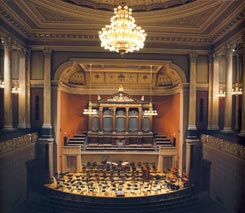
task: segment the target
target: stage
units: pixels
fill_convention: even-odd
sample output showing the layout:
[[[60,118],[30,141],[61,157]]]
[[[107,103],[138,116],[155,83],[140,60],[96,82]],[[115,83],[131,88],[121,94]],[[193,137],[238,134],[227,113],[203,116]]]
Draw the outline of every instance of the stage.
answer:
[[[155,163],[138,163],[138,164],[126,162],[114,162],[108,161],[101,164],[91,163],[84,164],[81,172],[77,173],[61,173],[52,178],[53,183],[45,185],[47,187],[59,191],[79,195],[97,197],[138,197],[151,196],[169,193],[190,187],[190,183],[187,177],[180,177],[177,170],[173,169],[162,173],[157,170]]]

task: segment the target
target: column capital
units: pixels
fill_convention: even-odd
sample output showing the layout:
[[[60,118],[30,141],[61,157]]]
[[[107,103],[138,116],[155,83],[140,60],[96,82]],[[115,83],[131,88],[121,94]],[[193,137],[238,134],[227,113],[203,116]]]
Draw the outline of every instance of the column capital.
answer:
[[[234,52],[234,48],[237,46],[234,44],[227,44],[224,49],[224,53],[227,55],[232,54]]]
[[[12,38],[10,37],[1,37],[1,42],[5,49],[6,48],[12,48],[13,42]]]
[[[196,61],[198,56],[197,52],[191,52],[190,54],[189,52],[189,57],[192,62],[195,62]]]
[[[27,48],[18,48],[17,53],[18,51],[19,56],[25,57],[27,54]]]
[[[46,59],[47,56],[47,58],[51,57],[52,51],[52,50],[48,48],[44,48],[46,49],[43,49],[43,54]]]

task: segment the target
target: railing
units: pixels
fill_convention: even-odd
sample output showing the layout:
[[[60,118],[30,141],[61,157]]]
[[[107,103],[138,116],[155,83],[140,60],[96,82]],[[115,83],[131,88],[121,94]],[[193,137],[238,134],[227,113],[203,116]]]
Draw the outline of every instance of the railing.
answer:
[[[32,143],[35,143],[38,137],[38,134],[36,133],[32,133],[28,134],[17,137],[10,139],[7,140],[0,143],[0,154],[2,154],[22,147]]]
[[[223,139],[208,135],[202,134],[201,137],[201,142],[205,144],[207,144],[213,147],[221,150],[228,153],[240,158],[245,158],[245,146],[239,144],[235,144]]]

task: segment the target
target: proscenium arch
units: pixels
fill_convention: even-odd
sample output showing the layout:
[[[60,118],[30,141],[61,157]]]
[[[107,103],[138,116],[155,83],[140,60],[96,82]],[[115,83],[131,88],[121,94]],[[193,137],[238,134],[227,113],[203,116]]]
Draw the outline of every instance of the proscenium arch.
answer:
[[[163,60],[165,61],[144,60],[146,61],[132,60],[117,60],[113,60],[113,61],[105,59],[86,59],[74,58],[65,62],[59,66],[55,72],[54,79],[60,83],[64,83],[62,85],[66,84],[66,88],[69,88],[69,92],[75,93],[76,88],[83,88],[82,90],[87,90],[85,85],[87,81],[88,84],[89,79],[85,79],[89,77],[88,73],[88,69],[89,64],[93,64],[93,72],[102,73],[108,73],[112,72],[115,73],[119,73],[123,70],[128,73],[133,72],[141,73],[141,68],[137,71],[135,67],[145,68],[142,72],[149,74],[150,69],[146,68],[151,65],[155,67],[153,73],[155,76],[155,86],[157,87],[158,76],[161,70],[165,67],[168,69],[168,72],[172,72],[179,83],[172,86],[172,90],[178,87],[178,85],[182,84],[187,82],[187,78],[185,72],[177,65],[169,61]],[[69,78],[76,76],[84,77],[84,84],[81,83],[77,85],[71,84],[69,82]],[[103,67],[109,67],[107,66],[116,67],[109,70],[104,71]],[[168,91],[168,87],[160,87],[165,90],[164,95]],[[97,70],[94,70],[95,68],[96,66]],[[176,79],[171,79],[174,81]],[[72,92],[73,88],[75,90]],[[106,80],[104,83],[106,84]],[[81,93],[80,89],[79,93]],[[76,75],[73,74],[76,73]],[[101,66],[101,71],[100,69]]]

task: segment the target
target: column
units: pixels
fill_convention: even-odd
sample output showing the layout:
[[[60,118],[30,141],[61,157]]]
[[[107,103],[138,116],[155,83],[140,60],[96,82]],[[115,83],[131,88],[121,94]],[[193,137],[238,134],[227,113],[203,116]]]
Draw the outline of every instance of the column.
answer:
[[[192,53],[189,55],[190,59],[190,77],[189,96],[189,108],[188,127],[188,138],[196,138],[196,129],[197,131],[196,124],[196,80],[197,62],[197,54],[193,53]]]
[[[179,144],[179,153],[178,151],[179,157],[178,155],[179,163],[179,175],[181,176],[184,171],[185,173],[186,169],[186,160],[185,162],[186,156],[186,145],[185,141],[186,137],[186,133],[188,122],[188,117],[186,116],[188,113],[188,97],[189,93],[188,86],[187,84],[182,84],[180,88],[180,123]],[[178,135],[177,136],[178,138]]]
[[[112,131],[114,135],[116,132],[116,107],[113,107],[113,126]]]
[[[242,97],[242,110],[241,115],[242,113],[241,122],[241,130],[239,134],[240,137],[245,137],[245,44],[243,41],[243,45],[242,49],[243,47],[242,56],[242,92],[243,90]]]
[[[199,156],[202,154],[198,152],[198,147],[200,144],[200,140],[198,139],[187,139],[186,142],[186,173],[189,178],[194,181],[198,181],[196,177],[197,177],[198,169],[200,169],[200,168],[197,163],[198,159],[198,155]]]
[[[224,111],[224,127],[222,131],[222,132],[226,133],[230,133],[234,132],[232,130],[232,66],[233,68],[232,62],[232,58],[233,46],[229,45],[227,45],[226,50],[226,93]]]
[[[19,103],[18,114],[18,128],[21,129],[26,129],[26,91],[26,57],[26,49],[20,49],[18,50],[19,58],[19,88],[21,89],[21,93],[19,93],[18,98]]]
[[[138,133],[141,134],[142,132],[142,119],[143,115],[142,117],[143,110],[142,112],[142,107],[139,107],[138,110],[139,111],[138,118]]]
[[[163,172],[163,154],[162,156],[159,152],[158,159],[158,167],[157,167],[159,172]]]
[[[237,49],[236,54],[236,80],[235,89],[238,88],[239,90],[240,74],[240,57]],[[239,97],[237,94],[235,97],[235,130],[237,131],[239,128],[238,116],[239,116],[238,112],[239,108]]]
[[[42,137],[46,137],[47,138],[52,137],[51,115],[51,50],[49,49],[45,49],[44,51],[43,49],[44,61],[44,103],[43,120],[42,133]]]
[[[92,117],[93,117],[90,113],[88,116],[88,131],[91,132],[92,130]],[[88,109],[91,110],[92,110],[92,105],[91,100],[88,105]]]
[[[25,103],[26,103],[25,107],[26,107],[25,109],[26,113],[25,111],[26,119],[25,117],[26,123],[26,129],[29,133],[31,129],[31,120],[30,116],[31,110],[31,105],[30,101],[31,97],[30,93],[31,89],[31,82],[30,84],[31,76],[31,67],[30,69],[31,61],[31,49],[26,49],[26,82],[25,86],[26,94],[26,99]]]
[[[1,37],[1,41],[3,45],[4,49],[4,80],[5,84],[4,93],[4,124],[3,131],[12,131],[14,130],[13,125],[13,120],[12,101],[12,79],[11,60],[12,40],[10,37],[4,38],[6,37]]]
[[[126,127],[125,125],[126,129],[125,127],[125,133],[128,134],[129,118],[129,109],[130,108],[126,107]]]
[[[103,107],[100,106],[99,109],[99,132],[103,132]]]
[[[211,61],[211,55],[210,57],[210,61],[212,65],[211,64],[209,75],[209,96],[208,115],[208,130],[219,130],[218,122],[219,110],[219,98],[217,95],[219,91],[219,57],[217,54],[213,54],[212,59]]]
[[[149,122],[149,130],[151,134],[152,132],[152,128],[153,124],[152,126],[153,116],[151,115],[148,116]],[[149,104],[149,110],[152,111],[153,111],[153,106],[151,102]]]

